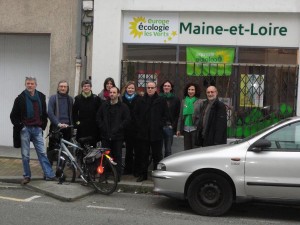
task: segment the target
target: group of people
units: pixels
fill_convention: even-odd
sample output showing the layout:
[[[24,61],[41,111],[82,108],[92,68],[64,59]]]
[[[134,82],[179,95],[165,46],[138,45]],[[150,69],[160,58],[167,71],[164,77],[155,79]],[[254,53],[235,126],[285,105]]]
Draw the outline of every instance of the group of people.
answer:
[[[30,142],[32,142],[36,150],[38,158],[44,173],[45,180],[52,180],[56,178],[52,168],[52,162],[51,153],[57,146],[56,140],[49,139],[48,157],[44,146],[43,131],[46,127],[48,117],[51,123],[50,130],[61,128],[65,139],[69,140],[72,136],[70,125],[77,128],[76,139],[89,136],[94,137],[91,145],[96,146],[100,140],[102,147],[110,148],[112,156],[117,163],[117,169],[119,182],[122,174],[131,174],[137,177],[137,182],[145,181],[148,177],[149,156],[151,151],[153,162],[153,169],[156,169],[158,163],[163,157],[163,145],[165,150],[164,158],[172,154],[171,148],[174,134],[184,136],[184,149],[188,150],[200,146],[207,146],[226,143],[226,128],[227,120],[226,107],[217,97],[218,93],[216,87],[210,85],[206,90],[207,100],[199,100],[200,90],[196,84],[188,84],[184,90],[184,99],[180,102],[179,98],[174,94],[174,84],[169,80],[163,82],[158,92],[156,83],[151,81],[146,84],[146,92],[143,96],[139,95],[135,83],[131,80],[124,86],[122,92],[117,88],[113,79],[108,77],[105,81],[103,89],[99,95],[92,93],[92,84],[90,80],[84,80],[81,84],[82,92],[73,99],[69,94],[69,86],[67,81],[63,80],[58,83],[57,93],[49,97],[48,112],[46,108],[46,98],[44,94],[36,90],[37,82],[35,77],[25,77],[25,90],[15,99],[10,117],[14,127],[14,147],[21,147],[24,176],[22,183],[24,185],[30,182],[31,174],[29,163],[30,159]],[[126,150],[124,171],[122,165],[122,148],[125,142]]]

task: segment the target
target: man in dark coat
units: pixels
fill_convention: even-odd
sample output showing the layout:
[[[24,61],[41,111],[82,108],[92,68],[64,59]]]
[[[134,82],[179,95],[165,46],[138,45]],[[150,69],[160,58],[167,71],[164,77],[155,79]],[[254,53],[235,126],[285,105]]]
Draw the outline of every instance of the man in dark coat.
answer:
[[[25,85],[26,89],[15,99],[13,107],[10,116],[11,121],[14,126],[14,130],[16,130],[13,138],[18,140],[13,144],[20,143],[20,146],[14,146],[17,147],[21,147],[22,160],[23,166],[23,176],[24,178],[20,184],[25,185],[30,182],[31,178],[30,161],[30,142],[32,142],[35,148],[39,161],[44,173],[44,178],[47,180],[55,180],[55,175],[52,169],[49,161],[46,154],[43,137],[43,131],[47,125],[47,116],[45,95],[42,93],[36,90],[37,82],[35,77],[25,77]]]
[[[82,90],[81,94],[75,97],[73,108],[73,118],[74,124],[77,129],[76,139],[84,137],[92,137],[93,139],[90,144],[96,148],[96,144],[100,139],[100,135],[98,127],[96,122],[96,118],[97,112],[101,105],[101,99],[97,95],[93,94],[92,89],[92,84],[90,80],[84,80],[81,84]]]
[[[218,145],[227,143],[227,116],[226,107],[224,103],[220,101],[217,97],[218,93],[216,86],[209,86],[206,90],[207,100],[205,100],[195,112],[196,116],[199,112],[199,121],[198,125],[199,131],[199,137],[201,146],[207,146]]]
[[[112,157],[116,160],[117,164],[116,168],[118,173],[118,179],[120,182],[122,171],[122,147],[124,139],[124,131],[127,126],[130,122],[130,113],[128,108],[126,104],[122,103],[119,99],[120,93],[119,89],[116,87],[112,87],[110,90],[110,100],[103,102],[97,114],[97,121],[100,131],[101,137],[102,147],[111,149]]]
[[[139,144],[140,148],[137,152],[137,161],[140,162],[139,169],[140,167],[139,176],[136,182],[140,182],[147,179],[149,159],[150,147],[152,151],[153,165],[153,169],[155,170],[159,161],[164,157],[162,157],[163,135],[163,128],[169,121],[168,106],[165,98],[159,96],[156,91],[157,89],[155,82],[148,82],[146,88],[147,86],[147,93],[137,102],[135,107],[134,112],[136,118],[137,130],[138,130],[137,137],[139,140]]]

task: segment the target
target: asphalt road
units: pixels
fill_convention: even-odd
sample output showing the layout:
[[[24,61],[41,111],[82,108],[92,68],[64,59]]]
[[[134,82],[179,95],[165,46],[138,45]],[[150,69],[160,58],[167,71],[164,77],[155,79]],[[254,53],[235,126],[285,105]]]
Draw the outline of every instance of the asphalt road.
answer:
[[[62,202],[16,185],[7,186],[0,186],[0,208],[1,224],[6,225],[41,225],[39,224],[48,225],[58,224],[73,225],[79,224],[92,225],[104,224],[115,225],[131,225],[135,224],[142,225],[154,224],[171,225],[195,224],[208,225],[226,224],[235,225],[248,225],[253,224],[257,225],[276,224],[300,224],[300,207],[294,206],[288,206],[250,203],[237,205],[233,207],[225,217],[205,217],[194,214],[186,202],[170,199],[166,197],[149,194],[141,194],[115,193],[110,196],[96,195],[92,195],[74,202]]]

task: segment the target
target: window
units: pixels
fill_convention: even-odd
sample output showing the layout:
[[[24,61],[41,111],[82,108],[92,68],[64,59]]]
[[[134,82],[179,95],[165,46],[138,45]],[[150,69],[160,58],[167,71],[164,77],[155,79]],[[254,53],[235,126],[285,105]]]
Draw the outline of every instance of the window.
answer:
[[[246,48],[240,47],[239,49],[239,53],[238,62],[241,63],[248,63],[267,64],[297,64],[297,49],[293,49],[273,48]]]
[[[276,149],[280,151],[284,151],[295,150],[300,151],[300,122],[299,122],[284,127],[274,132],[266,137],[264,138],[267,140],[271,141],[271,149]]]

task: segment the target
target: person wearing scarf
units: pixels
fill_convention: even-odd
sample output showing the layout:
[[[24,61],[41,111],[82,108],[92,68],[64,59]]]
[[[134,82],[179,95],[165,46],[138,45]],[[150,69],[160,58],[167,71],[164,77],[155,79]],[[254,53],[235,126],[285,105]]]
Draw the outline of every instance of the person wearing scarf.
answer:
[[[11,121],[14,126],[14,147],[21,147],[21,151],[23,168],[23,179],[21,182],[22,185],[26,185],[31,181],[30,158],[30,142],[32,142],[35,148],[38,158],[40,164],[44,173],[44,179],[48,181],[49,180],[55,180],[55,175],[46,154],[43,137],[43,131],[46,127],[47,123],[46,98],[44,94],[36,90],[37,83],[36,78],[32,77],[25,77],[25,85],[26,89],[15,99],[13,107],[10,116]]]
[[[182,100],[181,109],[179,116],[177,128],[177,136],[178,136],[183,133],[184,139],[184,150],[187,150],[195,148],[195,143],[197,130],[197,126],[193,118],[195,109],[195,107],[199,105],[200,100],[198,99],[200,96],[200,91],[198,85],[191,83],[186,86],[184,90],[184,94],[185,98]]]
[[[90,136],[93,137],[93,141],[90,144],[95,147],[97,143],[100,139],[100,132],[96,122],[96,118],[97,112],[100,107],[102,103],[101,99],[97,95],[93,94],[92,89],[92,84],[90,80],[84,80],[81,84],[82,89],[82,93],[75,97],[72,113],[73,117],[73,122],[77,130],[76,138],[77,140],[82,137],[86,137]]]
[[[113,78],[109,77],[105,79],[104,83],[104,87],[103,89],[98,95],[102,101],[110,100],[110,88],[112,87],[116,87],[115,83]]]
[[[125,103],[129,109],[131,118],[129,123],[125,130],[125,143],[126,149],[125,162],[125,166],[123,174],[126,175],[132,174],[137,177],[138,168],[136,158],[136,152],[138,149],[138,144],[136,136],[137,132],[137,128],[135,124],[134,117],[135,119],[134,112],[134,108],[136,104],[136,102],[141,98],[136,92],[136,88],[135,83],[134,81],[130,81],[128,82],[127,82],[123,89],[124,95],[123,93],[122,99],[123,103]]]
[[[72,130],[69,126],[73,124],[72,116],[73,98],[68,94],[69,90],[69,86],[67,80],[62,80],[58,82],[57,93],[51,96],[50,97],[48,103],[48,116],[51,123],[49,132],[56,130],[59,128],[67,128],[61,130],[64,139],[68,141],[72,138]],[[59,141],[56,137],[50,136],[49,139],[47,151],[47,154],[51,164],[53,164],[53,161],[57,161],[58,156],[57,151],[53,151],[59,147]]]

